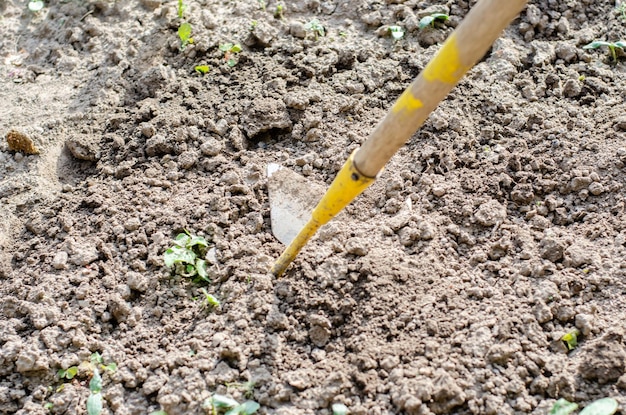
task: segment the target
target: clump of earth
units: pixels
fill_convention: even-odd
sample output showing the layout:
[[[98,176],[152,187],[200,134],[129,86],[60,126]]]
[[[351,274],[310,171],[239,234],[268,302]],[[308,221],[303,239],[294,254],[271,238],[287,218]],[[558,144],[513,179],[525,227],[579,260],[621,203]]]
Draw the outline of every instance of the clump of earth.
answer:
[[[599,398],[614,397],[626,411],[626,166],[625,59],[619,48],[616,62],[606,49],[582,49],[593,40],[625,40],[626,22],[613,1],[577,2],[532,1],[388,165],[377,181],[307,245],[281,279],[267,272],[284,247],[272,234],[265,167],[275,162],[304,176],[313,185],[328,186],[349,154],[360,145],[475,2],[387,1],[186,1],[182,19],[175,1],[50,0],[40,12],[31,12],[24,1],[0,0],[0,215],[0,414],[85,414],[91,373],[84,366],[95,352],[118,369],[102,373],[103,414],[205,414],[204,401],[215,393],[260,403],[260,414],[330,414],[333,403],[345,404],[352,414],[545,414],[559,397],[584,406]],[[186,230],[209,241],[209,284],[199,284],[171,273],[162,260],[175,235]],[[451,18],[419,30],[418,20],[435,12]],[[177,32],[182,23],[191,24],[193,42],[183,48]],[[221,301],[220,307],[205,307],[201,288]],[[579,331],[578,344],[569,351],[561,337]],[[229,57],[219,47],[229,42],[243,49]],[[75,379],[60,378],[58,371],[79,367]],[[399,41],[390,36],[389,26],[400,26],[405,34]]]

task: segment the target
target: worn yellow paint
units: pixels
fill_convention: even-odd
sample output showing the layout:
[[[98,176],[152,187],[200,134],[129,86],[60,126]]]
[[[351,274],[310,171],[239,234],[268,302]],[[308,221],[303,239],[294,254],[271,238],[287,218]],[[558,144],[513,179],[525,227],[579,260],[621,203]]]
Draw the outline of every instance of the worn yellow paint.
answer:
[[[423,72],[424,79],[430,82],[438,81],[450,84],[456,84],[470,67],[462,64],[460,60],[460,56],[456,37],[456,33],[452,33],[446,41],[435,57],[429,62]]]
[[[311,237],[315,234],[320,227],[329,221],[335,216],[349,203],[375,181],[375,178],[363,176],[358,170],[354,164],[354,160],[355,150],[344,164],[329,188],[312,213],[312,217],[286,249],[272,267],[271,272],[278,277],[282,274]]]
[[[403,111],[410,112],[418,109],[423,107],[423,102],[419,99],[415,97],[411,91],[411,87],[409,87],[399,98],[396,102],[392,108],[393,113],[398,113]]]

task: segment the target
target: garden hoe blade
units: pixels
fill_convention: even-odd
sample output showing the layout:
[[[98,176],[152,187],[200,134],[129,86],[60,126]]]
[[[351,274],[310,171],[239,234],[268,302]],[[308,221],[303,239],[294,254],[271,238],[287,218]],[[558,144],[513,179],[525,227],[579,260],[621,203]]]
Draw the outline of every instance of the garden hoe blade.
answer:
[[[296,237],[298,233],[305,225],[311,216],[312,211],[324,192],[323,187],[310,182],[302,176],[280,165],[272,163],[267,166],[268,187],[270,206],[271,229],[275,237],[285,245],[289,245]]]
[[[270,272],[280,277],[299,252],[320,227],[331,219],[371,184],[387,162],[408,140],[423,123],[429,115],[476,62],[482,58],[492,44],[504,29],[523,8],[528,0],[479,0],[409,87],[405,90],[361,147],[353,152],[339,172],[328,190],[313,210],[309,219],[291,241],[283,253],[274,264]]]

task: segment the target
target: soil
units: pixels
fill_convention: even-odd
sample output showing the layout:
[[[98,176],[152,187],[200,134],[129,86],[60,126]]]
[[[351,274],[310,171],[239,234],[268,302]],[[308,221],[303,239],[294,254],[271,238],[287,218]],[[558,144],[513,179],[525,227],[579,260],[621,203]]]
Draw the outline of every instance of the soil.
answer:
[[[282,279],[267,272],[285,247],[272,236],[265,167],[276,162],[302,175],[313,184],[327,186],[353,149],[357,148],[468,11],[474,1],[318,0],[284,2],[283,16],[275,16],[276,2],[189,0],[181,20],[175,1],[50,0],[39,13],[29,11],[25,0],[0,0],[0,215],[0,414],[85,414],[92,368],[85,364],[96,351],[118,370],[103,372],[104,414],[204,414],[203,402],[215,392],[260,403],[260,414],[331,414],[331,404],[344,403],[352,414],[545,414],[559,397],[584,405],[600,397],[615,397],[626,414],[626,68],[622,51],[614,63],[606,49],[588,50],[581,47],[596,39],[614,41],[626,38],[626,22],[612,1],[533,1],[386,167],[376,182],[304,248]],[[164,266],[163,253],[182,230],[206,237],[211,246],[207,258],[212,284],[199,284],[174,274]],[[447,12],[451,19],[420,31],[418,19],[433,12]],[[182,49],[176,30],[185,21],[192,25],[194,42]],[[231,67],[218,46],[227,42],[242,44]],[[570,352],[560,338],[578,328],[579,344]],[[81,369],[73,380],[61,380],[56,372],[76,365]],[[389,24],[402,26],[406,35],[398,42],[387,36]],[[222,303],[211,310],[203,305],[201,287]],[[324,27],[323,35],[306,29],[313,18]],[[193,70],[198,64],[211,67],[206,75]]]

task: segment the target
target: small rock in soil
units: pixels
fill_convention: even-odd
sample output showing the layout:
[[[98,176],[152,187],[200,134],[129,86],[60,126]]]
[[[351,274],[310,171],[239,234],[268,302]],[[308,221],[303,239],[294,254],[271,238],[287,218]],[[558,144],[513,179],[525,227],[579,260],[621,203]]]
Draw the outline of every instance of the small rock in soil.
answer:
[[[506,217],[506,208],[495,200],[491,200],[487,202],[480,205],[474,216],[479,223],[484,226],[492,226],[498,223],[503,221]]]
[[[618,332],[611,332],[599,339],[583,351],[582,361],[578,369],[584,379],[593,380],[597,380],[600,384],[615,381],[621,377],[626,372],[626,348],[623,343],[623,334]]]
[[[30,137],[23,133],[16,130],[11,130],[6,134],[6,139],[8,144],[9,150],[14,151],[18,151],[27,154],[39,154],[39,149],[35,145],[33,141]]]
[[[253,101],[250,109],[243,115],[242,120],[243,128],[248,138],[253,138],[261,133],[272,129],[285,130],[290,129],[292,125],[285,103],[281,100],[270,98],[261,98]]]

